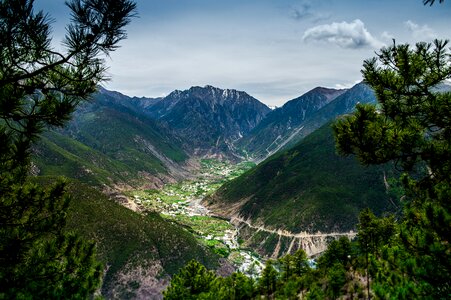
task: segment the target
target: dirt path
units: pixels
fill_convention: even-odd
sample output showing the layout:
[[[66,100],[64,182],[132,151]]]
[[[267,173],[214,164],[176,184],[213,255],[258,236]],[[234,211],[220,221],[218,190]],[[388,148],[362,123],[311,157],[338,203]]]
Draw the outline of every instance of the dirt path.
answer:
[[[261,226],[251,224],[250,222],[238,217],[232,217],[230,221],[233,224],[239,223],[243,223],[250,227],[250,228],[255,229],[258,231],[262,231],[274,234],[281,236],[300,239],[302,238],[325,237],[337,237],[346,236],[350,238],[354,238],[358,233],[352,231],[339,233],[341,232],[324,233],[320,233],[313,234],[305,232],[298,233],[294,233],[284,230],[276,230],[268,228]]]

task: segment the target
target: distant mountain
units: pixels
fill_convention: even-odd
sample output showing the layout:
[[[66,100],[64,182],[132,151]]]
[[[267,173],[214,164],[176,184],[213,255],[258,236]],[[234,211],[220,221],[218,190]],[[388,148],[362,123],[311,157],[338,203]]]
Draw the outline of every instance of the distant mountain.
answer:
[[[263,158],[279,150],[289,138],[290,135],[299,131],[304,121],[312,116],[316,112],[336,98],[346,92],[346,90],[340,90],[318,87],[295,99],[289,101],[281,107],[272,111],[251,131],[249,135],[243,138],[239,141],[239,145],[245,148],[247,152],[251,153],[253,156]]]
[[[42,175],[63,175],[94,184],[108,184],[120,182],[135,185],[146,182],[151,185],[161,185],[161,180],[179,179],[186,176],[184,166],[188,156],[182,148],[182,142],[172,131],[151,118],[141,111],[145,108],[158,103],[159,99],[142,99],[130,98],[119,93],[100,89],[91,101],[80,106],[74,114],[72,120],[62,129],[54,130],[44,135],[43,139],[34,148],[35,173]]]
[[[351,112],[357,102],[375,102],[374,92],[364,84],[359,84],[348,90],[338,90],[322,88],[316,88],[300,97],[286,103],[283,107],[272,110],[244,92],[207,86],[203,87],[193,87],[184,91],[175,91],[163,98],[143,98],[129,97],[120,93],[100,88],[91,101],[80,106],[74,114],[72,120],[63,128],[47,133],[35,148],[35,166],[32,172],[42,175],[64,175],[95,184],[126,183],[135,186],[143,182],[159,187],[163,182],[190,176],[185,170],[190,157],[213,157],[239,160],[248,155],[261,159],[281,149],[288,148],[327,122],[339,115]]]
[[[359,83],[354,86],[314,113],[303,122],[301,130],[292,135],[290,141],[286,143],[282,149],[288,149],[310,134],[320,127],[342,115],[350,113],[354,111],[355,107],[358,103],[371,103],[376,104],[377,100],[373,90],[367,85],[363,83]]]
[[[103,95],[108,97],[108,101],[128,108],[141,114],[143,113],[143,110],[147,109],[153,105],[157,103],[163,99],[162,97],[155,98],[141,97],[130,97],[116,91],[111,91],[104,88],[100,86],[99,89],[99,93]]]
[[[225,157],[229,158],[238,157],[240,152],[234,145],[237,140],[246,135],[271,111],[269,107],[244,92],[231,89],[222,89],[210,86],[194,87],[184,91],[175,91],[145,110],[150,116],[172,128],[185,142],[183,146],[195,155]]]
[[[389,178],[393,176],[388,166],[377,166],[365,167],[361,166],[354,157],[341,157],[336,154],[335,143],[329,123],[308,136],[294,147],[286,151],[279,152],[239,177],[223,185],[211,198],[207,199],[207,203],[213,211],[226,217],[238,216],[253,223],[275,229],[283,229],[293,232],[301,232],[306,231],[312,233],[318,231],[327,232],[355,230],[359,212],[364,208],[369,207],[377,214],[395,210],[397,203],[396,197],[390,196]]]

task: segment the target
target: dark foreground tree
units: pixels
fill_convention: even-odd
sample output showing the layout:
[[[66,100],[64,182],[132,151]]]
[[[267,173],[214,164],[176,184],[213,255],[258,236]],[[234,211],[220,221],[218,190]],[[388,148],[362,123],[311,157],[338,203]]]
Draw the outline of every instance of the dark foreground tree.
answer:
[[[449,86],[443,84],[451,78],[451,52],[446,41],[435,40],[433,44],[419,43],[413,48],[408,45],[395,45],[382,49],[377,58],[365,61],[363,73],[364,81],[374,89],[379,103],[377,106],[369,105],[358,105],[355,114],[346,116],[335,123],[334,128],[339,151],[346,155],[355,154],[364,165],[379,164],[393,161],[402,172],[401,181],[405,190],[404,203],[404,216],[399,222],[399,244],[386,246],[380,253],[380,266],[374,282],[374,288],[377,295],[383,298],[448,298],[451,293],[451,249],[450,245],[451,227],[451,95]],[[375,242],[374,235],[368,235],[368,246]],[[361,233],[370,232],[369,227]],[[374,247],[365,251],[374,251]]]
[[[130,0],[75,0],[66,2],[72,13],[63,44],[65,50],[59,53],[52,48],[50,19],[45,13],[33,11],[33,0],[0,0],[0,298],[85,298],[97,288],[100,281],[101,267],[94,259],[94,244],[81,241],[75,236],[64,232],[65,220],[69,201],[63,181],[46,188],[27,182],[30,167],[31,146],[45,129],[51,126],[62,126],[80,102],[86,100],[96,89],[99,82],[105,79],[105,64],[102,57],[117,48],[118,42],[126,37],[123,27],[129,22],[136,5]]]
[[[435,2],[435,0],[423,0],[423,4],[425,5],[429,5],[432,6]],[[442,3],[445,1],[443,0],[439,0],[440,3]]]

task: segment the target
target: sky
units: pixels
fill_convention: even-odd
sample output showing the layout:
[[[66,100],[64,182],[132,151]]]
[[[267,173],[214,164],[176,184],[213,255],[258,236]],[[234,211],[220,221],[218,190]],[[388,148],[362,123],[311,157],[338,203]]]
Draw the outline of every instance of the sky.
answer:
[[[211,85],[222,88],[242,90],[270,106],[278,106],[318,86],[334,88],[347,88],[363,79],[360,72],[364,60],[373,57],[381,47],[391,45],[394,38],[397,44],[404,43],[413,44],[420,41],[431,42],[434,38],[451,39],[451,0],[439,5],[438,0],[432,7],[423,5],[421,0],[188,0],[137,0],[137,15],[127,27],[128,38],[121,42],[121,47],[106,59],[110,81],[103,84],[107,89],[114,90],[130,96],[162,97],[176,89],[183,90],[193,86]],[[65,24],[69,23],[69,11],[62,0],[35,0],[36,7],[49,13],[53,20],[54,44],[58,46],[64,35]]]

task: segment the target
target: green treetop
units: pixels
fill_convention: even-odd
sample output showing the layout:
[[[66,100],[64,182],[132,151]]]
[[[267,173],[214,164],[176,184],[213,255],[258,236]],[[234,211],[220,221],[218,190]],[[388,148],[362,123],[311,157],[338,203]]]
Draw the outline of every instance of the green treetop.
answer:
[[[48,126],[62,126],[80,102],[85,101],[105,77],[105,65],[102,55],[107,55],[118,47],[118,42],[126,37],[124,27],[129,22],[136,5],[130,0],[74,0],[65,2],[72,12],[71,22],[67,27],[67,32],[63,41],[64,51],[58,52],[52,48],[50,17],[41,11],[33,11],[34,0],[0,1],[0,298],[85,298],[97,288],[100,281],[101,269],[94,259],[94,244],[82,241],[75,236],[64,232],[65,221],[69,200],[64,183],[59,182],[46,189],[27,181],[30,165],[31,145]]]
[[[403,173],[401,179],[405,192],[403,198],[405,206],[403,218],[400,222],[400,237],[402,250],[391,246],[391,252],[387,250],[384,256],[393,258],[389,266],[394,267],[392,274],[398,272],[404,284],[384,284],[385,277],[379,275],[382,297],[433,297],[437,298],[449,296],[451,292],[449,279],[451,275],[451,250],[449,242],[451,223],[451,95],[449,87],[444,83],[451,78],[451,52],[446,41],[435,40],[434,43],[417,43],[415,47],[407,45],[395,45],[382,49],[376,58],[365,61],[363,72],[364,81],[374,89],[379,105],[358,105],[355,112],[338,120],[333,126],[335,133],[339,152],[346,155],[355,154],[364,165],[380,164],[392,161]],[[366,239],[365,235],[371,228],[363,224],[359,235]],[[366,245],[378,243],[372,235]]]

